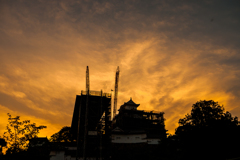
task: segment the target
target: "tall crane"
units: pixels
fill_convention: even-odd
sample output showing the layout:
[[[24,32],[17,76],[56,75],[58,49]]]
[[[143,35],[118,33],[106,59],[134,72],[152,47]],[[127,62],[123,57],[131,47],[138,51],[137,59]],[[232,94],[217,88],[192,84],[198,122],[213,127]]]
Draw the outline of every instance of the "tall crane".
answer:
[[[90,86],[89,77],[89,69],[87,65],[86,74],[86,96],[87,94],[86,101],[85,117],[84,132],[83,148],[83,160],[86,160],[87,158],[87,144],[88,138],[87,140],[88,130],[88,118],[89,112],[88,114],[89,107],[89,103],[88,105],[89,101]]]
[[[87,134],[88,130],[87,132],[88,122],[88,98],[90,90],[89,75],[89,69],[87,65],[86,72],[86,96],[87,94],[86,103],[85,118],[84,127],[83,148],[83,159],[86,160],[86,152],[87,138]],[[77,143],[77,149],[76,156],[76,160],[78,160],[79,155],[80,139],[79,134],[80,136],[80,122],[81,108],[81,104],[79,105],[79,109],[78,126]],[[82,97],[82,92],[81,95]]]
[[[90,87],[89,76],[89,69],[87,65],[86,74],[86,92],[90,91]]]
[[[115,86],[114,101],[113,116],[113,118],[116,116],[117,104],[118,88],[119,76],[120,69],[119,71],[119,67],[118,65],[116,72],[115,82]]]

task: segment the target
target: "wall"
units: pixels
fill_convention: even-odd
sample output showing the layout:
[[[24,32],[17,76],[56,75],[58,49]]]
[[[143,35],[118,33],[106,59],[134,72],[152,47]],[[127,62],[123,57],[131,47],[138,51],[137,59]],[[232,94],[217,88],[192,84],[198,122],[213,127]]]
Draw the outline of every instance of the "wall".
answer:
[[[160,139],[147,139],[148,144],[159,144]]]
[[[50,154],[51,155],[50,160],[64,160],[64,157],[65,151],[51,151]]]
[[[148,141],[144,138],[146,138],[146,134],[136,134],[126,135],[116,134],[112,134],[112,143],[145,143]]]

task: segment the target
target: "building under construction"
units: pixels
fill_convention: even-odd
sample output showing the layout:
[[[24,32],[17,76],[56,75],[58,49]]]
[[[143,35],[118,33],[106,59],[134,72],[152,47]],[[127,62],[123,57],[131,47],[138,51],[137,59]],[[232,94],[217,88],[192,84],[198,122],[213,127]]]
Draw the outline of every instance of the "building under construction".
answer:
[[[77,146],[76,159],[80,158],[84,160],[89,159],[109,159],[109,148],[111,141],[110,137],[111,127],[111,97],[112,97],[111,93],[104,93],[101,91],[94,91],[90,90],[89,75],[89,70],[87,66],[86,77],[86,91],[81,91],[81,95],[77,95],[76,98],[74,110],[71,127],[74,138],[77,139]]]
[[[77,140],[77,150],[76,157],[83,157],[83,159],[89,157],[97,157],[102,158],[106,156],[109,144],[110,144],[110,137],[111,115],[111,94],[107,93],[103,93],[102,91],[91,91],[87,92],[82,90],[81,95],[76,95],[76,99],[72,123],[72,127],[71,125],[73,135]]]
[[[149,111],[137,110],[139,104],[135,104],[131,99],[120,107],[118,116],[116,115],[117,105],[118,86],[119,78],[119,67],[117,68],[115,80],[115,85],[113,111],[113,121],[111,121],[111,105],[112,93],[104,93],[101,91],[90,91],[89,74],[89,70],[87,66],[86,77],[86,91],[81,91],[81,95],[77,95],[76,98],[74,110],[71,127],[73,135],[77,141],[76,159],[84,159],[82,160],[91,159],[108,159],[115,153],[110,151],[113,143],[120,143],[122,144],[129,143],[159,144],[158,143],[161,139],[166,137],[166,132],[164,124],[163,112],[157,113],[153,111]]]

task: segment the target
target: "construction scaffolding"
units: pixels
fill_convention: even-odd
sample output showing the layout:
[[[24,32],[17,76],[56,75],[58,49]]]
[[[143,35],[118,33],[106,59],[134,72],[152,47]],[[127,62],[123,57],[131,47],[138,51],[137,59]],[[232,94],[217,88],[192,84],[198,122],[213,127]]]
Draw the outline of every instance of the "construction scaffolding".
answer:
[[[102,91],[89,91],[89,94],[86,94],[86,91],[81,91],[81,95],[77,95],[75,105],[71,127],[74,138],[77,139],[77,149],[76,158],[82,158],[85,160],[89,158],[89,157],[99,159],[108,159],[108,149],[110,142],[110,137],[111,115],[111,94],[107,93],[103,93]]]
[[[109,158],[109,148],[111,140],[110,141],[111,111],[111,97],[112,97],[111,93],[104,93],[101,91],[91,91],[90,88],[89,73],[89,69],[87,65],[86,74],[86,91],[81,91],[81,95],[77,95],[76,98],[75,104],[72,121],[71,129],[73,136],[77,141],[76,160],[81,159],[85,160],[90,159],[97,159],[104,160]]]

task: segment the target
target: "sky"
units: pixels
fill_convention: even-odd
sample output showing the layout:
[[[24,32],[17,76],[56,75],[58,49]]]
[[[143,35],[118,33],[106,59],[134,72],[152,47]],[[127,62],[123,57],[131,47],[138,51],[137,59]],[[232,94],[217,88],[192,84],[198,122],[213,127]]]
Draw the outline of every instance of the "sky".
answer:
[[[72,118],[76,95],[80,94],[85,88],[86,66],[89,66],[90,78],[90,89],[109,93],[114,87],[116,70],[119,65],[120,71],[118,94],[118,108],[131,97],[134,102],[140,105],[138,110],[153,110],[164,112],[165,124],[169,134],[173,134],[178,125],[178,121],[191,111],[192,105],[201,100],[215,100],[234,116],[240,117],[240,28],[240,1],[234,0],[217,0],[213,1],[205,0],[197,1],[183,0],[179,1],[174,0],[69,0],[0,0],[0,137],[7,126],[8,112],[13,116],[20,116],[21,121],[28,119],[39,125],[46,125],[48,129],[43,129],[39,135],[48,137],[57,132],[63,127],[71,125]]]

